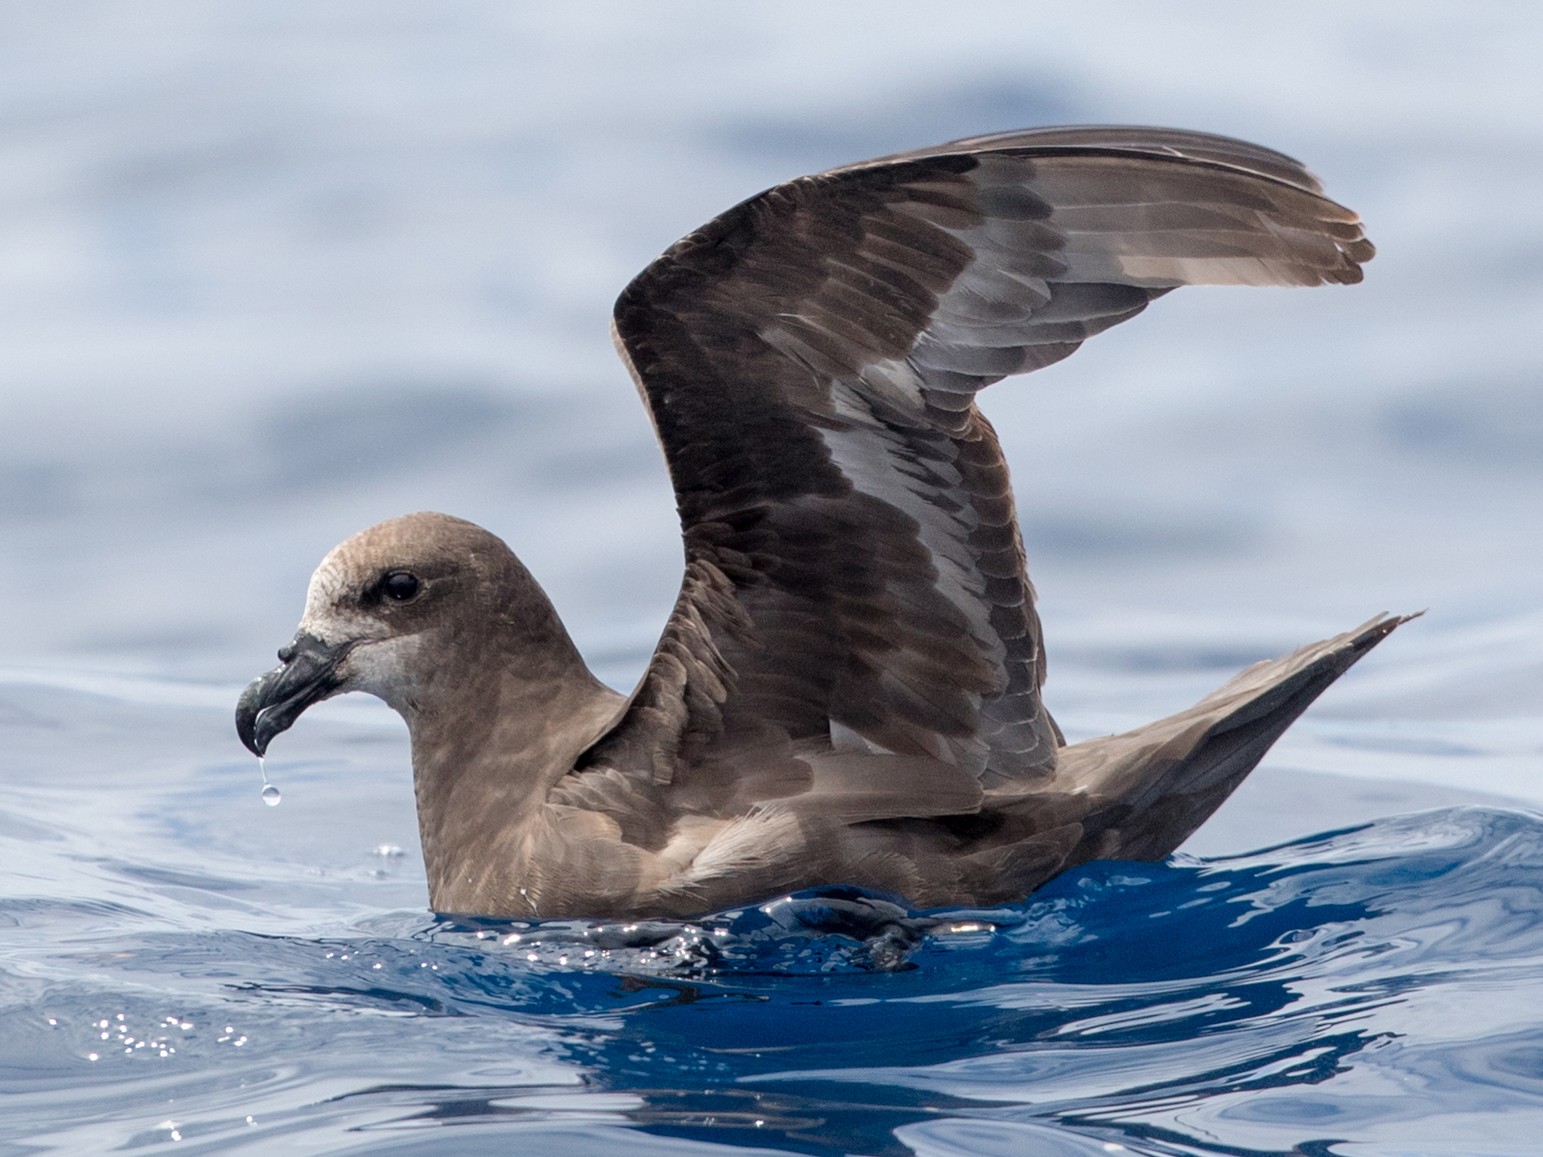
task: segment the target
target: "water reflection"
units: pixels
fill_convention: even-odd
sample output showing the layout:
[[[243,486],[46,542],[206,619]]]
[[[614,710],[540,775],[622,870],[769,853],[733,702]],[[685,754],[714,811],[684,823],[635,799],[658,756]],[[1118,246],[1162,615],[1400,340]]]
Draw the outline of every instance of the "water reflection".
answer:
[[[176,1046],[175,1066],[156,1078],[193,1099],[178,1128],[225,1137],[202,1081],[233,1079],[223,1057],[240,1043],[242,1092],[231,1107],[259,1105],[264,1137],[350,1128],[426,1151],[555,1125],[594,1144],[620,1124],[674,1140],[808,1152],[1003,1151],[1034,1138],[1049,1152],[1240,1154],[1337,1152],[1342,1141],[1381,1151],[1428,1132],[1448,1137],[1470,1116],[1505,1114],[1490,1152],[1518,1152],[1543,1121],[1543,1051],[1537,1048],[1543,955],[1543,821],[1518,812],[1459,809],[1407,816],[1258,854],[1195,864],[1098,864],[1060,879],[1025,904],[958,913],[911,913],[849,891],[726,914],[691,926],[423,922],[386,937],[327,938],[182,932],[137,935],[126,948],[62,953],[81,1003],[55,989],[52,1033],[93,1052],[102,1014],[88,977],[107,963],[135,992],[173,977],[187,1003],[175,1014],[129,999],[123,1033]],[[125,1066],[173,1059],[116,1054],[92,1066],[101,1097],[127,1097],[141,1084]],[[321,1102],[306,1092],[340,1083],[344,1087]]]

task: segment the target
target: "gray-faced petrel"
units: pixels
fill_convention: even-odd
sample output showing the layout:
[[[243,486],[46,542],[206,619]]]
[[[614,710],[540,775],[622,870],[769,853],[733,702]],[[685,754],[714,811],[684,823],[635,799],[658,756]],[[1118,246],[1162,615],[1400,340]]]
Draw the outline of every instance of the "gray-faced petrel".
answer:
[[[540,587],[500,539],[443,514],[414,513],[365,530],[333,549],[314,574],[297,636],[239,699],[237,732],[258,755],[313,702],[354,689],[379,696],[407,720],[431,903],[436,911],[504,917],[689,917],[815,885],[854,884],[932,906],[1017,900],[1066,868],[1096,858],[1158,858],[1174,850],[1228,795],[1317,694],[1404,620],[1388,616],[1245,671],[1192,708],[1129,733],[1067,746],[1041,699],[1046,659],[1003,457],[975,394],[1000,378],[1045,367],[1177,286],[1353,284],[1374,252],[1354,214],[1326,197],[1298,161],[1241,140],[1134,126],[1034,129],[968,139],[791,180],[745,201],[676,243],[625,288],[614,310],[614,338],[653,419],[676,492],[686,551],[682,590],[643,680],[626,698],[594,679]]]

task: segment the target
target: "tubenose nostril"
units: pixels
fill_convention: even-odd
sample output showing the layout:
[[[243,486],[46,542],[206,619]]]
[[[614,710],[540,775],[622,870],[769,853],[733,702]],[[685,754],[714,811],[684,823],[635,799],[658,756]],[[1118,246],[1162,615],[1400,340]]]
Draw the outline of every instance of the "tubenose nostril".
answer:
[[[289,663],[295,654],[295,648],[293,644],[289,644],[279,649],[277,653],[277,657],[281,663]]]

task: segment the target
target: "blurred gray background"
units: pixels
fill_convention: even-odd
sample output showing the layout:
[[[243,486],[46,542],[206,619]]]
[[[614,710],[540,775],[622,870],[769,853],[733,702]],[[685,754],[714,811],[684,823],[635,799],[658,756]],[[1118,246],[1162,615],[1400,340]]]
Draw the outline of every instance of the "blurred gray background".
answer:
[[[152,2],[0,2],[0,554],[12,579],[0,618],[0,665],[35,679],[118,676],[206,684],[220,703],[291,634],[311,567],[334,542],[378,519],[421,508],[472,518],[506,537],[543,581],[602,676],[625,688],[639,672],[676,591],[680,553],[670,490],[647,420],[607,338],[610,304],[627,279],[674,239],[746,195],[798,173],[953,137],[1034,124],[1113,121],[1185,126],[1251,138],[1301,157],[1365,220],[1380,252],[1361,287],[1314,290],[1190,290],[1172,296],[1057,367],[992,389],[984,403],[1008,447],[1052,653],[1051,701],[1075,735],[1178,706],[1223,669],[1392,610],[1431,609],[1323,706],[1333,717],[1390,720],[1378,750],[1398,751],[1398,727],[1414,729],[1396,774],[1535,794],[1543,677],[1543,68],[1543,8],[1503,3],[787,4]],[[1443,759],[1442,743],[1481,753],[1480,762]]]

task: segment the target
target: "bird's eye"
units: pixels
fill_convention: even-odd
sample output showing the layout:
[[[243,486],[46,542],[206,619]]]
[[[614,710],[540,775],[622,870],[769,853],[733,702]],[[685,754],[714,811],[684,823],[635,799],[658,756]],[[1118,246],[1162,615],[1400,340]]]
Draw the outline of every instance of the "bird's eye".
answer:
[[[417,596],[421,589],[421,583],[417,576],[408,571],[393,571],[383,577],[380,588],[383,596],[392,602],[403,603],[410,601]]]

